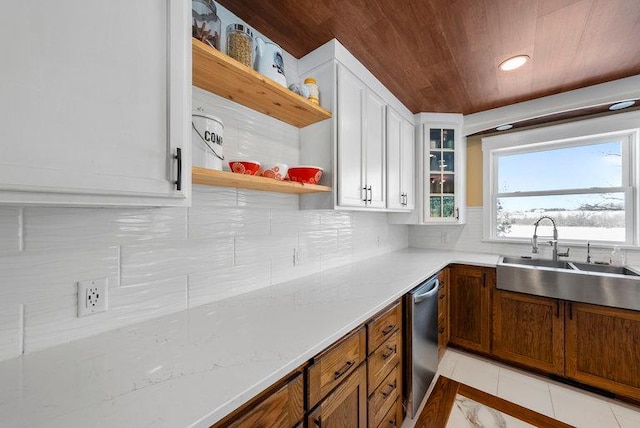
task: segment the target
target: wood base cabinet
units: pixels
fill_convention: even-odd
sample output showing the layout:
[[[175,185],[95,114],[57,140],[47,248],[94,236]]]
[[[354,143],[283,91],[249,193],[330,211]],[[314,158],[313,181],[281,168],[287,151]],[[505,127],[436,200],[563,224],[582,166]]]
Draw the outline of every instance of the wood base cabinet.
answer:
[[[560,300],[504,291],[495,290],[493,294],[493,339],[492,354],[502,359],[550,373],[562,375],[564,371],[564,305]]]
[[[491,299],[491,293],[495,283],[495,269],[481,267],[454,265],[451,270],[450,285],[449,317],[450,321],[450,343],[454,344],[467,349],[484,353],[490,353]]]
[[[635,399],[640,401],[640,312],[576,303],[567,302],[566,321],[566,376],[577,381]]]
[[[367,395],[366,362],[365,362],[331,393],[323,399],[320,403],[307,417],[307,426],[311,428],[365,428],[367,425]]]
[[[438,301],[438,353],[439,361],[443,357],[449,340],[450,332],[449,309],[449,294],[450,287],[449,282],[450,272],[450,268],[444,268],[438,275],[439,284]]]
[[[291,380],[280,382],[267,390],[251,401],[216,424],[213,428],[257,428],[290,427],[297,426],[302,423],[304,415],[304,375],[298,371]]]

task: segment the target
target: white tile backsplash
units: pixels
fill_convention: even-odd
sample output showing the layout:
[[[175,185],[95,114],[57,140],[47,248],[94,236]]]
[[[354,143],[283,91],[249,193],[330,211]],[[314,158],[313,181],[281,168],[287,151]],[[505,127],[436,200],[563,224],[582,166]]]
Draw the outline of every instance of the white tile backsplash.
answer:
[[[20,209],[12,207],[4,208],[6,207],[0,207],[0,254],[15,252],[20,250],[20,234],[21,230],[20,225]]]
[[[104,208],[0,207],[0,360],[14,358],[23,352],[30,352],[184,309],[201,305],[406,247],[409,240],[407,226],[388,225],[385,214],[347,211],[299,210],[299,195],[195,185],[191,208]],[[291,166],[299,163],[299,132],[296,128],[195,88],[193,89],[194,108],[201,104],[210,113],[221,118],[224,124],[224,153],[227,159],[244,156],[263,162],[283,161]],[[108,278],[109,308],[107,312],[80,318],[76,316],[76,281],[102,277]],[[301,261],[293,266],[293,248],[301,249]]]

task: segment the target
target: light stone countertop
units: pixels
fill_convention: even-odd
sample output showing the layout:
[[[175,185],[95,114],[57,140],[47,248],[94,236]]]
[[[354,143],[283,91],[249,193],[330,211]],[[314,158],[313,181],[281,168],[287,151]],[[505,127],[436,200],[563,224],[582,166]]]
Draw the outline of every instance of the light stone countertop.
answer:
[[[220,301],[73,342],[0,363],[0,425],[4,427],[208,427],[296,368],[383,308],[450,263],[454,262],[496,267],[498,255],[405,249]]]

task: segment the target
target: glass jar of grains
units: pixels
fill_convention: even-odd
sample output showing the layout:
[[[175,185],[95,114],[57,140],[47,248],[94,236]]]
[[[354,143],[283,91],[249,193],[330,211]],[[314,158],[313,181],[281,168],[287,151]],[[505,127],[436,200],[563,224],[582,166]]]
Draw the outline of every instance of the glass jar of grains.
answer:
[[[252,67],[253,63],[253,35],[251,30],[246,25],[240,24],[230,24],[226,30],[226,45],[227,55],[242,63],[248,67]]]

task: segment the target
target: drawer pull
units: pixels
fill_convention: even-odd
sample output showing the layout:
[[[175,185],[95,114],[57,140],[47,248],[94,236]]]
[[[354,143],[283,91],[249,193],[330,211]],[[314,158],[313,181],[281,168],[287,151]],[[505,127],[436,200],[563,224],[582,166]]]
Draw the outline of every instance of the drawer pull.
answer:
[[[382,332],[383,335],[386,335],[392,332],[395,328],[396,327],[395,324],[394,325],[390,325],[385,328]]]
[[[395,418],[389,421],[388,422],[389,426],[394,427],[398,426],[396,424],[396,418],[394,417]]]
[[[440,300],[444,299],[446,296],[445,294],[441,294],[439,297]]]
[[[438,331],[440,334],[444,333],[445,329],[444,327],[440,327],[438,330]]]
[[[386,352],[382,354],[382,359],[385,360],[389,358],[391,356],[396,353],[397,349],[397,345],[392,346],[387,346],[387,350]]]
[[[334,380],[336,380],[338,379],[346,373],[355,363],[355,361],[348,361],[343,368],[339,370],[334,372]]]
[[[318,418],[314,419],[314,422],[317,427],[320,428],[322,427],[322,421],[320,415]]]
[[[396,380],[393,380],[395,381],[387,386],[391,388],[387,391],[382,391],[381,393],[384,398],[386,398],[395,390],[396,386]]]

